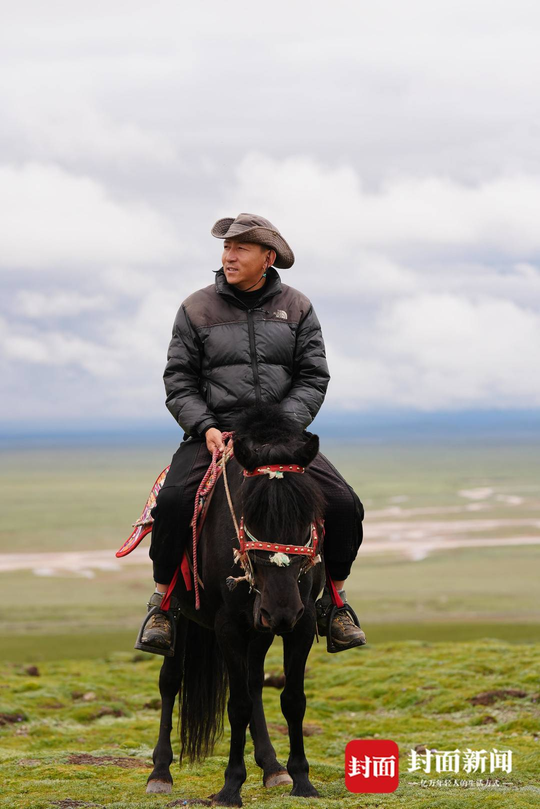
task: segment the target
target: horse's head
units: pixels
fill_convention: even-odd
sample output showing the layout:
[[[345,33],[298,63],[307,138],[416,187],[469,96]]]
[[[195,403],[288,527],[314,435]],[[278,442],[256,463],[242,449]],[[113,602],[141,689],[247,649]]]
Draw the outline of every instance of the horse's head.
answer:
[[[304,608],[299,586],[303,575],[318,559],[318,543],[323,511],[323,498],[319,487],[306,470],[317,454],[320,440],[314,435],[307,438],[295,424],[275,406],[248,412],[235,432],[234,445],[235,457],[243,467],[241,546],[243,562],[254,579],[253,585],[257,593],[254,606],[254,622],[257,629],[268,629],[279,635],[291,631],[303,614]]]

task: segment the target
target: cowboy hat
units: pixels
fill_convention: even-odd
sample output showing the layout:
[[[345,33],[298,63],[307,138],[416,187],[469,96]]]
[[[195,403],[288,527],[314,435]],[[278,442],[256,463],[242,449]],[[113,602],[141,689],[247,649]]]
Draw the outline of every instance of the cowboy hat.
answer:
[[[276,253],[276,258],[274,265],[279,268],[288,268],[293,265],[295,258],[292,250],[276,228],[266,219],[257,215],[246,213],[241,213],[235,218],[226,218],[218,220],[212,228],[211,233],[214,237],[222,239],[234,239],[261,244],[273,249]]]

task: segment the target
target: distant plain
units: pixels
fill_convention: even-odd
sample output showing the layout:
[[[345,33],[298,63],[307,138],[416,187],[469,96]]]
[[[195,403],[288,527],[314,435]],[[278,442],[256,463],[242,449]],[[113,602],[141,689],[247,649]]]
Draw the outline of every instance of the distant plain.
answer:
[[[437,441],[429,442],[343,444],[324,440],[321,447],[359,494],[366,507],[364,543],[346,587],[371,643],[402,639],[446,640],[488,637],[524,641],[540,640],[540,576],[540,479],[538,473],[538,446],[525,442]],[[115,649],[130,649],[152,587],[151,563],[147,555],[148,537],[135,552],[138,565],[116,560],[113,553],[123,542],[140,513],[154,479],[169,460],[176,446],[107,446],[87,445],[12,449],[2,452],[2,529],[0,533],[0,561],[5,554],[39,552],[110,551],[110,563],[71,570],[49,569],[45,561],[34,569],[0,572],[0,635],[3,659],[52,658],[59,654],[92,656]],[[451,547],[451,540],[458,540],[463,547]],[[492,545],[502,540],[518,544]],[[530,544],[520,544],[524,536]]]

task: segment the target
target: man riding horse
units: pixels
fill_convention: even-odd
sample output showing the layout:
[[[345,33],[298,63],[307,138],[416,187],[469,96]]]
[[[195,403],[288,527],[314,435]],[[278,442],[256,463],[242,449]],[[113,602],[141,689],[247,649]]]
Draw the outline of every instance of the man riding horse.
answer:
[[[261,216],[245,213],[217,221],[211,235],[224,241],[221,269],[216,274],[215,283],[192,294],[182,304],[175,319],[164,376],[167,407],[184,431],[184,439],[173,458],[152,514],[154,518],[150,551],[154,570],[155,590],[148,604],[149,610],[160,606],[188,540],[196,493],[215,450],[223,450],[222,431],[234,431],[238,416],[253,404],[280,403],[283,411],[293,417],[303,430],[313,421],[324,400],[329,376],[320,324],[309,299],[297,290],[282,283],[276,268],[289,269],[294,263],[294,253],[276,228]],[[343,587],[362,540],[363,507],[356,494],[321,452],[309,466],[326,499],[324,555],[327,569],[344,606],[336,610],[327,587],[317,603],[318,626],[320,634],[330,633],[332,652],[364,645],[367,640],[348,604]],[[137,648],[163,655],[172,654],[172,620],[178,605],[173,596],[169,612],[156,611],[144,622]]]

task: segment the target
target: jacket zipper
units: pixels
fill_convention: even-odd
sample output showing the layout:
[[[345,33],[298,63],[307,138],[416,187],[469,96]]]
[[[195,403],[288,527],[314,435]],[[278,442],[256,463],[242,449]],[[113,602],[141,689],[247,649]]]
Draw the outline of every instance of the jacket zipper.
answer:
[[[250,349],[252,368],[254,378],[255,390],[255,395],[257,404],[261,404],[261,393],[259,375],[256,353],[255,332],[254,328],[253,315],[254,310],[248,309],[247,312]]]

